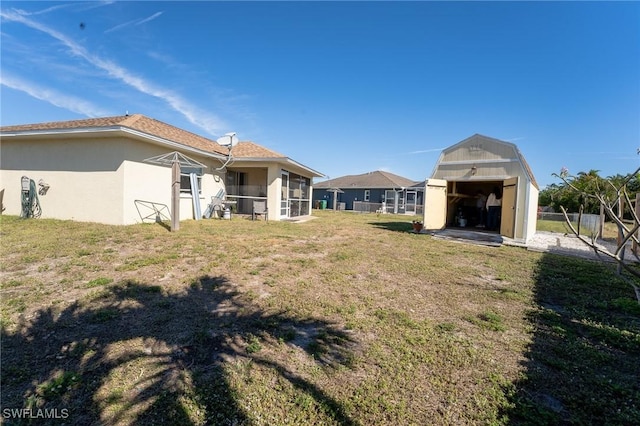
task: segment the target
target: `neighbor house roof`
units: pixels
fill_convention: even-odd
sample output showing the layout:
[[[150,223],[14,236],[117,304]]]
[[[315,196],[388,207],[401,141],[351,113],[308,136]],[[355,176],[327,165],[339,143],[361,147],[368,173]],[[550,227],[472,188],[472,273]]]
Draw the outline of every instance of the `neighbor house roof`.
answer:
[[[405,188],[413,185],[417,182],[385,171],[375,171],[357,175],[349,175],[332,179],[314,184],[315,189],[330,188],[338,188],[342,189],[357,188],[371,189],[376,188],[388,189],[393,188]]]
[[[0,133],[2,137],[27,135],[40,136],[57,134],[82,133],[109,131],[124,131],[130,134],[167,142],[171,144],[177,144],[194,149],[200,153],[212,155],[216,157],[225,156],[229,154],[228,148],[219,144],[214,140],[206,138],[155,119],[139,114],[127,115],[99,118],[17,125],[0,127]],[[252,142],[239,142],[232,150],[231,154],[236,160],[259,161],[274,161],[294,165],[303,169],[317,177],[324,175],[299,163],[283,155]]]

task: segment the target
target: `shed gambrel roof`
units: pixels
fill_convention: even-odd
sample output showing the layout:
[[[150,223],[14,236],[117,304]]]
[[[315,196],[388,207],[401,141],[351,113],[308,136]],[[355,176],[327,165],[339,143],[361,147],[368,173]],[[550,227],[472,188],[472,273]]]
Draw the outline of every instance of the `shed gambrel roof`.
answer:
[[[479,134],[475,134],[443,150],[439,160],[436,164],[432,176],[435,176],[437,170],[440,164],[445,164],[442,161],[446,154],[453,152],[466,145],[476,147],[479,151],[488,148],[483,143],[487,142],[508,147],[513,151],[515,158],[521,164],[524,171],[533,186],[539,189],[537,182],[529,165],[525,158],[515,144]],[[457,164],[467,164],[471,165],[479,163],[476,159],[464,160],[456,161]]]
[[[385,171],[375,171],[357,175],[349,175],[332,179],[317,183],[313,186],[317,189],[329,188],[352,189],[360,188],[365,189],[371,189],[378,188],[385,189],[410,187],[417,182]]]

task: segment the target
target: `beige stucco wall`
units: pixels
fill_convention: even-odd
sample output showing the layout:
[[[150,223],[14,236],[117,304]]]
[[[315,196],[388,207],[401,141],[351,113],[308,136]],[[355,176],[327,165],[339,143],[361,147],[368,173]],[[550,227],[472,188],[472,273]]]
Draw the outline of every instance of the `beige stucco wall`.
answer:
[[[135,200],[143,200],[166,205],[169,210],[171,206],[171,193],[172,175],[170,167],[160,166],[143,162],[146,159],[172,152],[165,147],[152,145],[141,141],[129,141],[126,147],[126,156],[124,178],[126,184],[123,190],[123,207],[124,215],[123,222],[127,224],[141,222],[140,215],[136,207]],[[216,195],[220,188],[224,188],[224,176],[214,170],[220,163],[210,158],[191,153],[184,153],[190,158],[208,167],[203,172],[201,183],[200,203],[202,214],[210,202],[212,196]],[[188,193],[180,193],[180,220],[195,219],[192,196]],[[220,176],[217,182],[214,175]]]
[[[267,190],[269,217],[270,220],[279,220],[284,216],[281,216],[281,206],[282,196],[281,192],[282,186],[282,182],[281,175],[282,169],[279,164],[273,164],[268,166],[267,173]]]
[[[26,143],[3,138],[0,148],[0,188],[5,190],[3,202],[6,214],[17,215],[21,214],[21,177],[24,175],[37,182],[41,179],[51,186],[45,195],[39,195],[43,218],[52,218],[120,224],[122,215],[121,190],[123,183],[123,170],[121,161],[123,148],[123,140],[109,140],[107,144],[103,139],[91,141],[82,139],[58,140],[31,140]]]
[[[21,215],[21,176],[27,176],[37,182],[41,179],[51,186],[45,195],[39,195],[43,218],[65,219],[118,225],[140,223],[141,219],[135,204],[136,199],[164,204],[170,208],[171,202],[171,168],[147,163],[143,159],[172,152],[168,148],[123,138],[32,139],[20,141],[4,138],[0,145],[0,190],[4,189],[3,205],[5,214]],[[205,173],[202,178],[201,208],[203,213],[210,200],[224,185],[224,178],[215,180],[213,175],[220,174],[213,169],[220,164],[212,159],[187,153],[188,156],[206,165]],[[193,219],[192,197],[188,194],[181,194],[180,205],[180,220]]]
[[[70,135],[22,136],[18,137],[6,136],[0,142],[0,190],[4,190],[3,205],[5,214],[16,215],[21,214],[21,177],[25,175],[37,182],[41,179],[51,186],[46,195],[39,195],[43,218],[66,219],[120,225],[139,223],[142,219],[135,202],[139,200],[171,206],[171,167],[147,163],[145,159],[169,153],[176,149],[130,137],[116,136],[112,133],[96,134],[76,134]],[[235,165],[252,171],[248,175],[252,180],[249,185],[262,185],[268,198],[269,217],[272,221],[280,219],[281,189],[281,171],[286,170],[305,176],[306,172],[298,166],[266,161],[248,161],[244,163],[240,160]],[[222,165],[221,161],[185,150],[184,154],[206,166],[201,181],[200,207],[203,214],[212,197],[225,185],[225,173],[215,169]],[[180,220],[194,219],[194,214],[191,193],[180,193]]]

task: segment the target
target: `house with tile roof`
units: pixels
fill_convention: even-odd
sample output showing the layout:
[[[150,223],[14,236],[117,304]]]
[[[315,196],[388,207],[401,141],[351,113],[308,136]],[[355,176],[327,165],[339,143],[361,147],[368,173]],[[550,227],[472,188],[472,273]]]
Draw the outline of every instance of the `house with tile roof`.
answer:
[[[165,218],[171,210],[172,194],[179,184],[179,220],[200,219],[211,201],[223,197],[227,206],[231,206],[235,213],[251,214],[253,201],[266,201],[269,221],[311,214],[312,183],[313,177],[323,177],[321,173],[286,156],[252,142],[240,142],[233,147],[223,146],[212,140],[140,114],[121,116],[7,126],[0,127],[0,193],[4,214],[21,215],[27,190],[36,183],[38,207],[42,217],[124,225]],[[180,179],[175,179],[166,156],[180,157]],[[22,185],[22,177],[26,178],[26,189]]]
[[[362,174],[343,176],[314,184],[314,202],[326,201],[327,207],[365,212],[371,212],[382,211],[387,213],[408,214],[420,214],[422,210],[422,195],[424,187],[424,181],[417,182],[401,176],[385,171],[374,171]]]

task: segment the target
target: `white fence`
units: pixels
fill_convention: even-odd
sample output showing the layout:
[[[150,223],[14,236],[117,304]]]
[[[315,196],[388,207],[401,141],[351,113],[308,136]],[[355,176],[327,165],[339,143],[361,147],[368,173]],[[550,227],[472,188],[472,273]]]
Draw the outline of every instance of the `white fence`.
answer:
[[[596,234],[600,228],[600,216],[595,214],[582,214],[580,217],[579,213],[567,213],[567,216],[576,230],[578,230],[578,220],[580,219],[580,223],[579,228],[580,234],[591,236]],[[566,221],[563,213],[538,212],[538,220],[558,221],[562,222]]]
[[[363,213],[393,213],[394,207],[395,206],[383,203],[377,203],[358,201],[353,201],[353,211]],[[406,214],[421,215],[423,211],[423,206],[421,205],[410,206],[416,210],[414,211],[407,211],[407,205],[398,206],[397,214]]]

